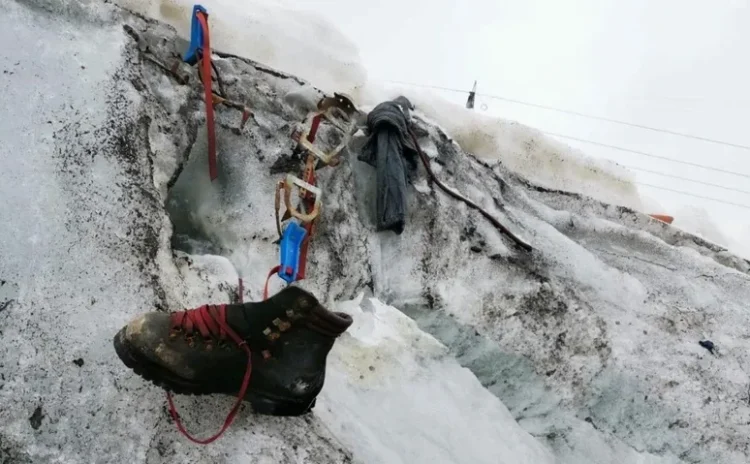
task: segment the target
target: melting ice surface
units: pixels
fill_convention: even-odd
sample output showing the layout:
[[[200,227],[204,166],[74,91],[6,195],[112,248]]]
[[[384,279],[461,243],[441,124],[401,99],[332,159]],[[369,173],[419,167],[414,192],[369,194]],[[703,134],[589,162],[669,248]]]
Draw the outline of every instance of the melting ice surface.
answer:
[[[157,196],[169,178],[169,155],[182,142],[164,112],[148,134],[129,147],[101,145],[90,129],[102,124],[112,108],[108,99],[127,38],[119,26],[87,24],[11,3],[0,20],[8,68],[1,97],[9,113],[0,127],[3,137],[0,215],[6,225],[0,237],[0,335],[4,341],[0,351],[0,454],[15,462],[345,462],[351,455],[356,462],[464,462],[667,463],[715,451],[727,462],[746,462],[742,440],[747,436],[746,375],[747,275],[716,262],[710,253],[676,233],[588,200],[574,201],[564,196],[511,188],[512,207],[504,213],[529,235],[543,258],[526,269],[504,260],[511,254],[493,231],[476,223],[493,255],[473,255],[459,236],[469,215],[454,203],[439,203],[445,248],[436,258],[450,264],[424,281],[408,279],[424,257],[418,245],[430,239],[424,218],[413,218],[411,234],[398,240],[368,236],[375,286],[394,306],[363,296],[331,305],[354,316],[355,326],[337,342],[330,356],[327,383],[313,415],[306,419],[265,418],[243,412],[217,447],[197,448],[183,442],[164,413],[162,392],[125,370],[111,349],[111,336],[132,316],[165,301],[170,309],[227,299],[226,285],[235,285],[240,271],[254,297],[278,251],[268,244],[245,243],[239,233],[274,234],[267,198],[274,179],[264,178],[228,194],[222,208],[214,207],[228,257],[205,254],[172,256],[168,238],[171,225]],[[369,105],[384,95],[367,83],[353,48],[322,20],[279,10],[271,2],[209,2],[216,47],[298,74],[328,90],[344,89]],[[501,157],[512,169],[549,188],[592,191],[602,199],[636,207],[639,200],[625,170],[593,161],[518,124],[457,116],[454,109],[419,94],[407,95],[466,148],[486,157]],[[216,429],[232,398],[180,398],[179,405],[192,431],[204,436]],[[121,2],[171,23],[186,34],[191,2]],[[122,119],[159,109],[154,97],[125,86]],[[420,325],[400,312],[428,284],[445,305],[444,311],[409,313]],[[187,92],[163,77],[144,72],[164,101],[178,105]],[[336,223],[343,241],[362,231],[346,228],[361,221],[340,194],[327,206],[350,213]],[[452,184],[484,204],[492,204],[480,183],[455,176]],[[128,164],[126,147],[145,159],[147,137],[157,157],[153,167]],[[726,355],[713,358],[695,343],[709,334]],[[256,217],[243,216],[248,200],[265,209]],[[341,250],[321,241],[319,254],[333,256]],[[151,250],[133,230],[153,232]],[[502,301],[492,300],[491,289],[502,288]],[[46,98],[27,98],[30,85]],[[97,3],[83,1],[84,9],[97,10]],[[313,68],[300,57],[316,56]],[[534,280],[542,268],[548,282]],[[417,194],[431,195],[426,183]],[[273,139],[263,149],[272,155]]]

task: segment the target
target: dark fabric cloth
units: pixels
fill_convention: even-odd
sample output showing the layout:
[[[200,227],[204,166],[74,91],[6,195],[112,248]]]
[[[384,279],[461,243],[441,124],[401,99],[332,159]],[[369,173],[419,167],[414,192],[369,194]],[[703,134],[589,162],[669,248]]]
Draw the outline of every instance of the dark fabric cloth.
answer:
[[[367,125],[369,136],[358,158],[374,167],[376,171],[377,194],[376,209],[376,227],[378,231],[391,230],[398,234],[403,232],[406,220],[406,188],[410,170],[416,170],[418,152],[411,139],[408,131],[410,102],[405,97],[400,97],[395,100],[381,103],[370,112],[367,119]]]

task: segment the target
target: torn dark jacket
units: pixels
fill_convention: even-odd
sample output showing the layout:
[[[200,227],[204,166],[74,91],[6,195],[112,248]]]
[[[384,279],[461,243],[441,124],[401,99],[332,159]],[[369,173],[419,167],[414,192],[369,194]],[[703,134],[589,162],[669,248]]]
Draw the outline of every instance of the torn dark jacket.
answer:
[[[408,170],[416,170],[418,153],[409,134],[409,108],[411,104],[403,96],[398,99],[381,103],[369,113],[367,120],[369,136],[358,159],[372,165],[376,170],[377,193],[376,210],[376,227],[378,231],[391,230],[398,234],[403,232],[406,219],[406,186],[409,175]]]

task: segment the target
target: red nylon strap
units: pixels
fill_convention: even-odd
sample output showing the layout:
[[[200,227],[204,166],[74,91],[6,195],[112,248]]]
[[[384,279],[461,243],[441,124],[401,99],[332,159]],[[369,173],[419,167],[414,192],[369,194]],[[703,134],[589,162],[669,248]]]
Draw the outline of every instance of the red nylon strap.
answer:
[[[224,306],[215,307],[215,306],[204,305],[193,310],[180,312],[172,314],[172,327],[178,327],[183,330],[188,334],[192,334],[196,328],[203,338],[207,339],[213,336],[223,340],[226,338],[226,333],[218,321],[225,320],[225,311]]]
[[[316,180],[315,169],[316,161],[313,161],[308,173],[307,168],[304,174],[304,178],[303,180],[311,185],[316,186]],[[305,191],[303,198],[306,211],[312,211],[314,204],[314,200],[313,193],[309,191]]]
[[[197,17],[201,25],[204,39],[201,62],[202,70],[202,77],[205,95],[206,116],[208,139],[209,175],[212,182],[218,175],[217,171],[216,150],[216,140],[213,99],[211,84],[211,54],[209,32],[207,18],[203,13],[198,12]]]
[[[268,289],[270,278],[281,270],[281,266],[277,265],[271,269],[267,277],[264,287],[263,295],[263,299],[264,301],[268,299]]]
[[[211,306],[206,306],[205,312],[199,311],[197,321],[196,321],[202,336],[207,339],[212,333],[219,333],[221,339],[225,338],[225,332],[216,321],[219,318],[225,319],[225,314],[216,315],[214,310],[214,314],[212,314],[210,308],[215,308]]]
[[[308,250],[313,230],[313,222],[305,223],[304,227],[307,233],[301,245],[300,249],[300,253],[298,269],[298,280],[302,280],[305,279]]]
[[[309,132],[309,134],[307,138],[310,143],[314,143],[316,136],[321,120],[322,116],[321,114],[317,114],[313,119],[311,123],[311,128]]]
[[[171,392],[167,391],[167,397],[169,405],[169,411],[171,416],[175,422],[179,431],[192,442],[205,445],[211,443],[220,437],[232,423],[240,407],[249,386],[252,370],[252,355],[250,350],[245,341],[229,327],[225,320],[225,312],[226,305],[206,306],[206,314],[215,316],[215,322],[220,326],[221,332],[225,333],[247,353],[247,365],[238,396],[237,400],[227,416],[221,429],[214,435],[205,439],[198,439],[194,437],[186,430],[181,421],[178,414],[172,398]]]
[[[306,233],[300,248],[300,255],[298,269],[298,280],[302,280],[305,279],[306,273],[306,268],[309,245],[313,235],[315,219],[312,221],[304,224],[304,226]],[[314,207],[314,200],[312,192],[307,191],[302,201],[305,207],[306,211],[311,211]],[[304,180],[312,185],[316,185],[315,167],[312,168]],[[313,126],[317,131],[317,126],[314,118],[313,122]],[[310,134],[315,138],[315,132],[311,130]]]

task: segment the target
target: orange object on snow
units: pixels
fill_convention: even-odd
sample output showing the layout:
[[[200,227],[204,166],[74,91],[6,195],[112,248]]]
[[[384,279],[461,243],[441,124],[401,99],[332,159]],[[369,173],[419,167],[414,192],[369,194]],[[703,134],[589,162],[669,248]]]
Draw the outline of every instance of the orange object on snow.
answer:
[[[651,217],[669,224],[673,223],[674,217],[667,215],[654,214],[650,214]]]

